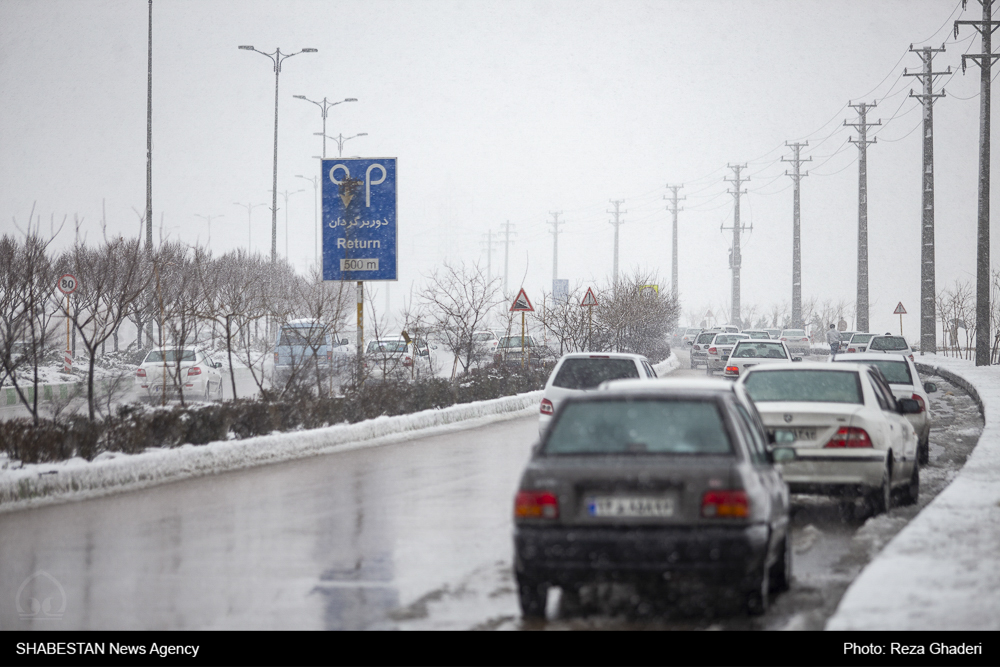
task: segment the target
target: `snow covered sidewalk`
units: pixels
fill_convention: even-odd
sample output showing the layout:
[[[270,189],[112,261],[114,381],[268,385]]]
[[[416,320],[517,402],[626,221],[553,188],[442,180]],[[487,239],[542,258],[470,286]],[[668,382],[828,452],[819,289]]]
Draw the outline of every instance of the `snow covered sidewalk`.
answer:
[[[876,557],[855,580],[844,595],[837,610],[825,627],[830,630],[1000,630],[1000,366],[976,367],[972,361],[929,355],[916,358],[917,363],[967,388],[984,406],[985,427],[975,448],[956,479],[916,517]]]

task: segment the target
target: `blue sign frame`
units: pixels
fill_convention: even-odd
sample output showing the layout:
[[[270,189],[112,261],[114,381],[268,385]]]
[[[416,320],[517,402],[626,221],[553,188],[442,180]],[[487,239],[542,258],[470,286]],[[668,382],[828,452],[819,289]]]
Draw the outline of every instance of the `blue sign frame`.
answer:
[[[330,158],[321,161],[322,199],[322,235],[323,279],[330,281],[397,281],[397,171],[396,158]]]

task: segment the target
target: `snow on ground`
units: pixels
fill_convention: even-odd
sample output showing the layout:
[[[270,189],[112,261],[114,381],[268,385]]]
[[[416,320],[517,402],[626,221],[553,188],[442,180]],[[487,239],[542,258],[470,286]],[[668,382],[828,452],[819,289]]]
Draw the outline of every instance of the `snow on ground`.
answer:
[[[892,540],[853,582],[825,627],[830,630],[1000,630],[1000,369],[994,366],[976,367],[972,361],[929,355],[917,358],[917,362],[931,367],[932,372],[961,378],[978,392],[984,411],[985,425],[978,443],[954,481]]]
[[[662,377],[672,372],[680,367],[680,363],[675,353],[671,350],[671,354],[664,360],[652,366],[658,377]]]

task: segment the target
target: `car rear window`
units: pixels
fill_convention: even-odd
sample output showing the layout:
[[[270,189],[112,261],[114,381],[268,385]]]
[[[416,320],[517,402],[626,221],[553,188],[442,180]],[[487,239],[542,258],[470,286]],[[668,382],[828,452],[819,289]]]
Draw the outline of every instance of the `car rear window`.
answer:
[[[869,342],[873,338],[874,334],[863,333],[865,334],[856,334],[851,338],[850,342],[856,344],[864,344]]]
[[[771,343],[771,342],[754,343],[740,342],[734,349],[731,357],[738,358],[760,358],[787,359],[784,349],[780,342]]]
[[[904,338],[898,337],[883,336],[873,338],[870,343],[869,349],[874,350],[907,350],[908,346]]]
[[[716,335],[713,331],[712,333],[704,333],[698,336],[695,342],[699,344],[706,344],[711,342]]]
[[[732,344],[747,338],[747,336],[740,334],[719,334],[715,339],[715,344],[717,345]]]
[[[369,343],[368,349],[368,353],[390,353],[399,352],[401,353],[406,351],[407,345],[405,341],[399,340],[401,341],[373,341]]]
[[[475,333],[473,336],[473,341],[477,342],[481,342],[490,341],[494,339],[493,335],[489,333]]]
[[[908,365],[905,361],[884,360],[866,360],[859,362],[877,368],[881,371],[890,384],[896,384],[913,385],[913,379]]]
[[[608,380],[640,377],[635,364],[631,359],[593,358],[566,358],[553,382],[553,386],[569,389],[591,389]]]
[[[785,330],[780,334],[785,337],[806,337],[806,334],[804,330]]]
[[[282,329],[279,344],[281,346],[291,346],[312,345],[310,346],[324,345],[326,341],[325,331],[320,328],[292,327]]]
[[[751,372],[746,376],[745,385],[747,391],[755,402],[782,401],[805,402],[826,402],[863,404],[863,395],[856,371],[817,370],[813,369],[791,369],[789,370]]]
[[[511,336],[507,337],[500,338],[499,348],[510,348],[533,347],[537,345],[530,336],[523,336],[523,340],[521,336]]]
[[[165,362],[176,362],[178,359],[178,350],[166,350],[163,355],[160,350],[153,350],[148,355],[144,363],[151,362],[163,362],[166,356]],[[180,361],[196,361],[196,353],[192,350],[184,350],[179,352],[181,352]]]
[[[687,335],[694,335],[698,334],[701,330],[699,329],[687,329],[686,334]]]
[[[623,399],[566,403],[546,440],[543,451],[547,454],[732,454],[732,446],[718,407],[714,402],[705,400]]]

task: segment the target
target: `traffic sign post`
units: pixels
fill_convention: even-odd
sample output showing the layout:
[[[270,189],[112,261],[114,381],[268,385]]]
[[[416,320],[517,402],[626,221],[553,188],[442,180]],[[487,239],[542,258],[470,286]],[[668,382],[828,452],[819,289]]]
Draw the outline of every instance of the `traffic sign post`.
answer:
[[[322,204],[322,229],[323,279],[331,281],[357,281],[357,370],[359,383],[363,372],[363,281],[368,280],[397,281],[397,171],[396,158],[338,158],[321,160]]]
[[[521,347],[521,366],[524,367],[525,363],[525,312],[534,312],[534,309],[523,287],[522,287],[511,306],[508,312],[521,312],[522,316]],[[530,364],[530,348],[527,348],[528,359]]]
[[[902,315],[907,314],[907,312],[905,308],[901,302],[899,302],[896,308],[893,312],[900,316],[900,336],[904,336],[903,335]]]
[[[64,274],[57,280],[57,287],[62,293],[66,295],[66,319],[67,341],[66,351],[64,355],[64,373],[72,373],[72,367],[71,331],[70,312],[70,295],[75,292],[79,284],[76,278],[71,274]]]
[[[592,318],[592,307],[597,305],[597,301],[592,289],[589,287],[580,305],[583,307],[588,307],[588,325],[587,352],[591,351]]]

